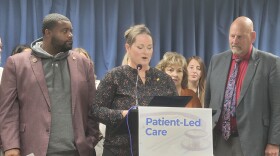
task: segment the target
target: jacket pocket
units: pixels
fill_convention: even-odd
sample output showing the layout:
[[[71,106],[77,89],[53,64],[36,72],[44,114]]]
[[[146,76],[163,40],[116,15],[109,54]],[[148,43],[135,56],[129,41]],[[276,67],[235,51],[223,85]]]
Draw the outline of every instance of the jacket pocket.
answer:
[[[269,126],[269,121],[270,123],[269,119],[265,118],[263,118],[263,125],[267,127]]]

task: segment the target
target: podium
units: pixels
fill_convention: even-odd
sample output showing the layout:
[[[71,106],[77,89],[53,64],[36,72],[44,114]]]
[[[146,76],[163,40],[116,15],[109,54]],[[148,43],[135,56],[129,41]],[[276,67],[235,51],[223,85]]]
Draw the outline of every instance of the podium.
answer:
[[[149,106],[160,107],[185,107],[185,105],[193,98],[190,96],[153,96],[153,97],[150,103],[149,102]],[[122,122],[117,128],[115,132],[117,134],[128,134],[128,127],[133,135],[137,135],[138,133],[138,109],[136,106],[136,109],[131,109],[126,117]],[[127,124],[127,120],[128,118],[128,122]],[[127,125],[128,123],[129,127]]]
[[[212,109],[204,108],[190,108],[168,107],[159,107],[143,106],[139,106],[138,109],[134,109],[129,113],[128,118],[128,122],[131,135],[134,144],[138,144],[138,146],[134,146],[138,152],[139,156],[153,156],[157,155],[164,156],[177,156],[190,155],[209,156],[213,156],[213,148],[212,125],[212,116],[213,112]],[[126,119],[116,133],[124,134],[124,133],[128,134]]]
[[[213,156],[213,148],[212,125],[212,109],[200,108],[180,108],[172,107],[174,108],[166,107],[139,107],[138,110],[138,122],[139,152],[139,156],[153,156],[157,155],[164,156],[182,156],[186,155]]]

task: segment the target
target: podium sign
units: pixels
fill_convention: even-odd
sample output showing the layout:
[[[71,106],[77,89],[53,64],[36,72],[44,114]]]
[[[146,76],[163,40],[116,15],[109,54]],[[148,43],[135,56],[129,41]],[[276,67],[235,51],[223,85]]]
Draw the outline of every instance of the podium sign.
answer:
[[[213,150],[212,127],[212,109],[200,108],[193,108],[161,107],[149,107],[139,106],[139,156],[189,156],[187,155],[196,156],[213,156]]]

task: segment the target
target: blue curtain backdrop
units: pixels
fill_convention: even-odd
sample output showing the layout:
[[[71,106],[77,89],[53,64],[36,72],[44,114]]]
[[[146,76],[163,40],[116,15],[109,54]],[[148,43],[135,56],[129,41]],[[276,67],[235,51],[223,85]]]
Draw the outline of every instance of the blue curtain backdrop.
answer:
[[[29,44],[34,40],[42,36],[41,30],[42,20],[45,15],[55,12],[68,16],[72,22],[74,29],[74,47],[82,47],[86,49],[95,63],[96,74],[100,80],[108,70],[120,65],[125,52],[123,35],[125,30],[133,24],[146,24],[150,29],[154,38],[154,55],[150,65],[155,66],[162,56],[167,51],[176,51],[187,57],[194,55],[202,56],[207,66],[212,55],[228,49],[228,31],[231,23],[237,16],[247,16],[253,20],[255,30],[257,33],[257,39],[253,45],[258,48],[279,55],[280,53],[280,44],[278,43],[280,39],[280,0],[0,0],[0,33],[4,46],[2,57],[2,67],[4,65],[13,48],[18,44]]]

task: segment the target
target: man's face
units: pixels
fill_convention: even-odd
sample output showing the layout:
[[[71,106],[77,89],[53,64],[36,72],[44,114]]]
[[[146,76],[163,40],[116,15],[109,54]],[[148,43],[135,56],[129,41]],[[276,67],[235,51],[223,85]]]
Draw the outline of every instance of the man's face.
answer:
[[[60,52],[65,52],[72,49],[73,40],[73,36],[72,31],[73,30],[72,25],[70,21],[58,21],[57,25],[51,30],[51,44],[53,47],[55,49]]]
[[[248,53],[252,43],[254,42],[253,34],[252,33],[254,32],[249,31],[248,28],[246,28],[242,26],[237,24],[233,24],[230,29],[229,36],[229,41],[230,49],[232,50],[233,54],[240,55],[238,56],[243,56],[247,54]]]

